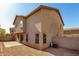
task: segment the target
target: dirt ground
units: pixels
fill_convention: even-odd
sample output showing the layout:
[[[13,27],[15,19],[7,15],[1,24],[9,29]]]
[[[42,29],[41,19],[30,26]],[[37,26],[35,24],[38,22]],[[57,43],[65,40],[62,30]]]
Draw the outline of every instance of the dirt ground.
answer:
[[[48,52],[35,49],[24,45],[15,41],[11,41],[13,42],[0,42],[0,55],[3,56],[54,56],[54,55]]]
[[[45,51],[49,52],[55,55],[56,56],[79,56],[79,51],[78,50],[74,50],[63,48],[48,48],[43,51]]]

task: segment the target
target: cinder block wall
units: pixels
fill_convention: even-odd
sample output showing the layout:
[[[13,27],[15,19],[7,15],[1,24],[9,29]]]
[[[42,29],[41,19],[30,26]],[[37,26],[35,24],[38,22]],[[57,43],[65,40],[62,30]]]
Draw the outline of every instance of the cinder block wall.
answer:
[[[57,37],[52,41],[57,43],[59,47],[71,49],[75,50],[79,50],[79,37]]]

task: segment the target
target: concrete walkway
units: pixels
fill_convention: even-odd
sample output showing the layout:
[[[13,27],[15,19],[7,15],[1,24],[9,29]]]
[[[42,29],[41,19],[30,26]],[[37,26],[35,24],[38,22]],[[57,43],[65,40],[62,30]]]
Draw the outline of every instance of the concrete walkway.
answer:
[[[0,55],[3,56],[54,56],[54,55],[48,52],[38,50],[24,45],[15,41],[11,41],[13,42],[0,42]]]

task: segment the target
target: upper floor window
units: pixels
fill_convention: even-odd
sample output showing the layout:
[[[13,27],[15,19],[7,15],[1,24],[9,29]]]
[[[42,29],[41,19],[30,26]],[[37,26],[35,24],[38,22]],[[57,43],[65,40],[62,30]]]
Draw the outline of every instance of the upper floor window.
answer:
[[[39,34],[35,34],[35,43],[39,43]]]
[[[21,22],[20,20],[20,24],[23,24],[22,20]]]
[[[23,27],[23,21],[21,20],[18,26],[21,27]]]
[[[44,32],[43,37],[43,43],[46,43],[46,34]]]

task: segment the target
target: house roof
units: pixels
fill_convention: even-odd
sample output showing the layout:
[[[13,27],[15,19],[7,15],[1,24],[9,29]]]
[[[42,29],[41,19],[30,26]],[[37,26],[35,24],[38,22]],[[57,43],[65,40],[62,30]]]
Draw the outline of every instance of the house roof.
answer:
[[[58,9],[56,8],[49,7],[47,6],[41,5],[38,7],[26,16],[22,16],[22,17],[27,18],[34,14],[42,8],[50,9],[51,10],[55,10],[59,15],[62,23],[64,26],[64,23],[60,13]],[[15,23],[16,17],[19,17],[17,16],[16,15],[13,25]]]
[[[58,9],[56,8],[49,7],[47,6],[41,5],[38,7],[29,14],[26,16],[24,17],[27,18],[32,15],[38,11],[42,8],[50,9],[51,10],[55,10],[59,15],[61,19],[62,24],[64,25],[64,23],[60,13]]]

